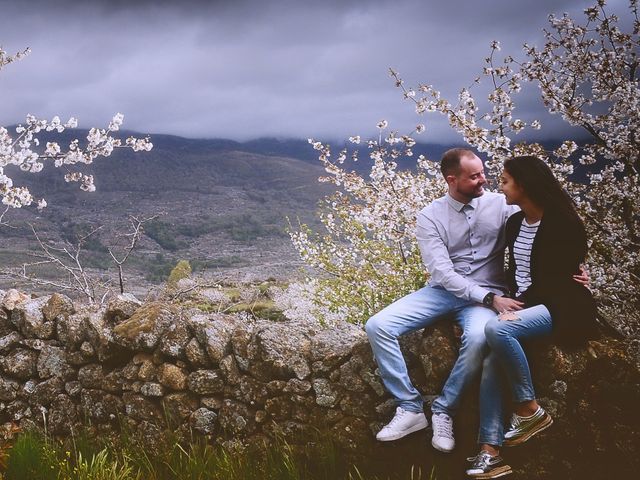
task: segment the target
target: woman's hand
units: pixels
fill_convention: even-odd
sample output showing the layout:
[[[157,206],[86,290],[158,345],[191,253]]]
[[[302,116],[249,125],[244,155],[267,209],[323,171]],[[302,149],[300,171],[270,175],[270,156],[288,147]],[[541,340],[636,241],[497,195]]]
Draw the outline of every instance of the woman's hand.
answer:
[[[588,273],[582,264],[579,269],[579,274],[573,275],[573,279],[580,284],[584,286],[589,289],[590,278]]]

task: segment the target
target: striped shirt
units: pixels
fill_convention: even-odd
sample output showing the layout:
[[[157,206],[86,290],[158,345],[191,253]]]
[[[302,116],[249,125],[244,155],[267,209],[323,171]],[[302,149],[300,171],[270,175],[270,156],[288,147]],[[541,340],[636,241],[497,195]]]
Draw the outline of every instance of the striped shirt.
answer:
[[[518,289],[516,296],[522,295],[532,284],[530,264],[532,246],[541,221],[529,225],[523,217],[520,230],[514,244],[513,251],[515,266],[515,278]]]

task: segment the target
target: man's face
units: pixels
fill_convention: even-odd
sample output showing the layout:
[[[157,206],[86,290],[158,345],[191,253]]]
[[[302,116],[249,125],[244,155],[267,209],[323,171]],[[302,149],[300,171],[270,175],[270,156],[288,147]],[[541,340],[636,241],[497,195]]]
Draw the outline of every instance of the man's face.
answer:
[[[465,203],[474,198],[479,197],[484,193],[483,187],[487,182],[484,174],[484,170],[482,162],[476,155],[461,157],[460,164],[460,172],[456,175],[451,175],[447,177],[450,194],[456,199]]]

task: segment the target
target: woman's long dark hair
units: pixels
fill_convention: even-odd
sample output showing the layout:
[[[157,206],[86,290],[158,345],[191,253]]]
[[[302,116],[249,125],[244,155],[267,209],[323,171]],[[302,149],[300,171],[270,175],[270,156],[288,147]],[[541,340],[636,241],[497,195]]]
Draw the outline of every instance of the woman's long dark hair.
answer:
[[[527,196],[537,205],[541,207],[547,212],[558,214],[567,220],[577,222],[584,231],[584,224],[577,212],[573,200],[562,187],[547,164],[535,156],[520,156],[505,160],[504,169],[524,191]]]

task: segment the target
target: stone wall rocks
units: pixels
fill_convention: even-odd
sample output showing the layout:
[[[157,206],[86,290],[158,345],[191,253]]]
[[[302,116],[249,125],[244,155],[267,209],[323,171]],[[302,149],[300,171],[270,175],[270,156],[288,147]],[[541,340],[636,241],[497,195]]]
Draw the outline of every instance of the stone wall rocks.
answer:
[[[54,332],[54,322],[46,319],[43,313],[43,307],[45,307],[50,297],[39,297],[41,298],[23,300],[15,304],[10,317],[11,321],[16,327],[20,333],[27,337],[42,339],[47,339],[51,338]]]
[[[174,322],[174,318],[178,313],[176,308],[172,305],[160,302],[151,302],[137,308],[130,317],[124,320],[113,327],[113,341],[117,344],[125,348],[135,350],[135,349],[149,351],[155,348],[163,335]],[[112,317],[105,317],[107,321]]]
[[[395,407],[382,384],[363,328],[348,324],[334,327],[243,318],[237,315],[211,314],[159,301],[144,304],[131,295],[119,296],[102,309],[76,304],[60,293],[35,299],[17,290],[0,291],[0,423],[12,422],[25,426],[47,422],[50,432],[65,434],[88,422],[100,432],[123,425],[146,432],[151,439],[166,427],[181,431],[195,431],[210,438],[255,441],[277,434],[303,440],[318,430],[327,431],[345,451],[389,456],[393,449],[381,453],[373,434],[390,418]],[[545,478],[531,474],[557,464],[579,468],[581,458],[612,458],[618,464],[640,469],[640,419],[632,414],[640,403],[639,342],[603,339],[578,352],[546,346],[538,348],[530,355],[539,398],[557,420],[538,450],[519,461],[522,478]],[[413,381],[429,400],[437,395],[456,357],[459,342],[448,323],[403,337],[401,343]],[[477,400],[471,392],[455,426],[462,445],[473,445],[477,420]],[[420,449],[427,449],[425,440],[418,435]],[[571,445],[577,453],[569,456],[566,445]]]

